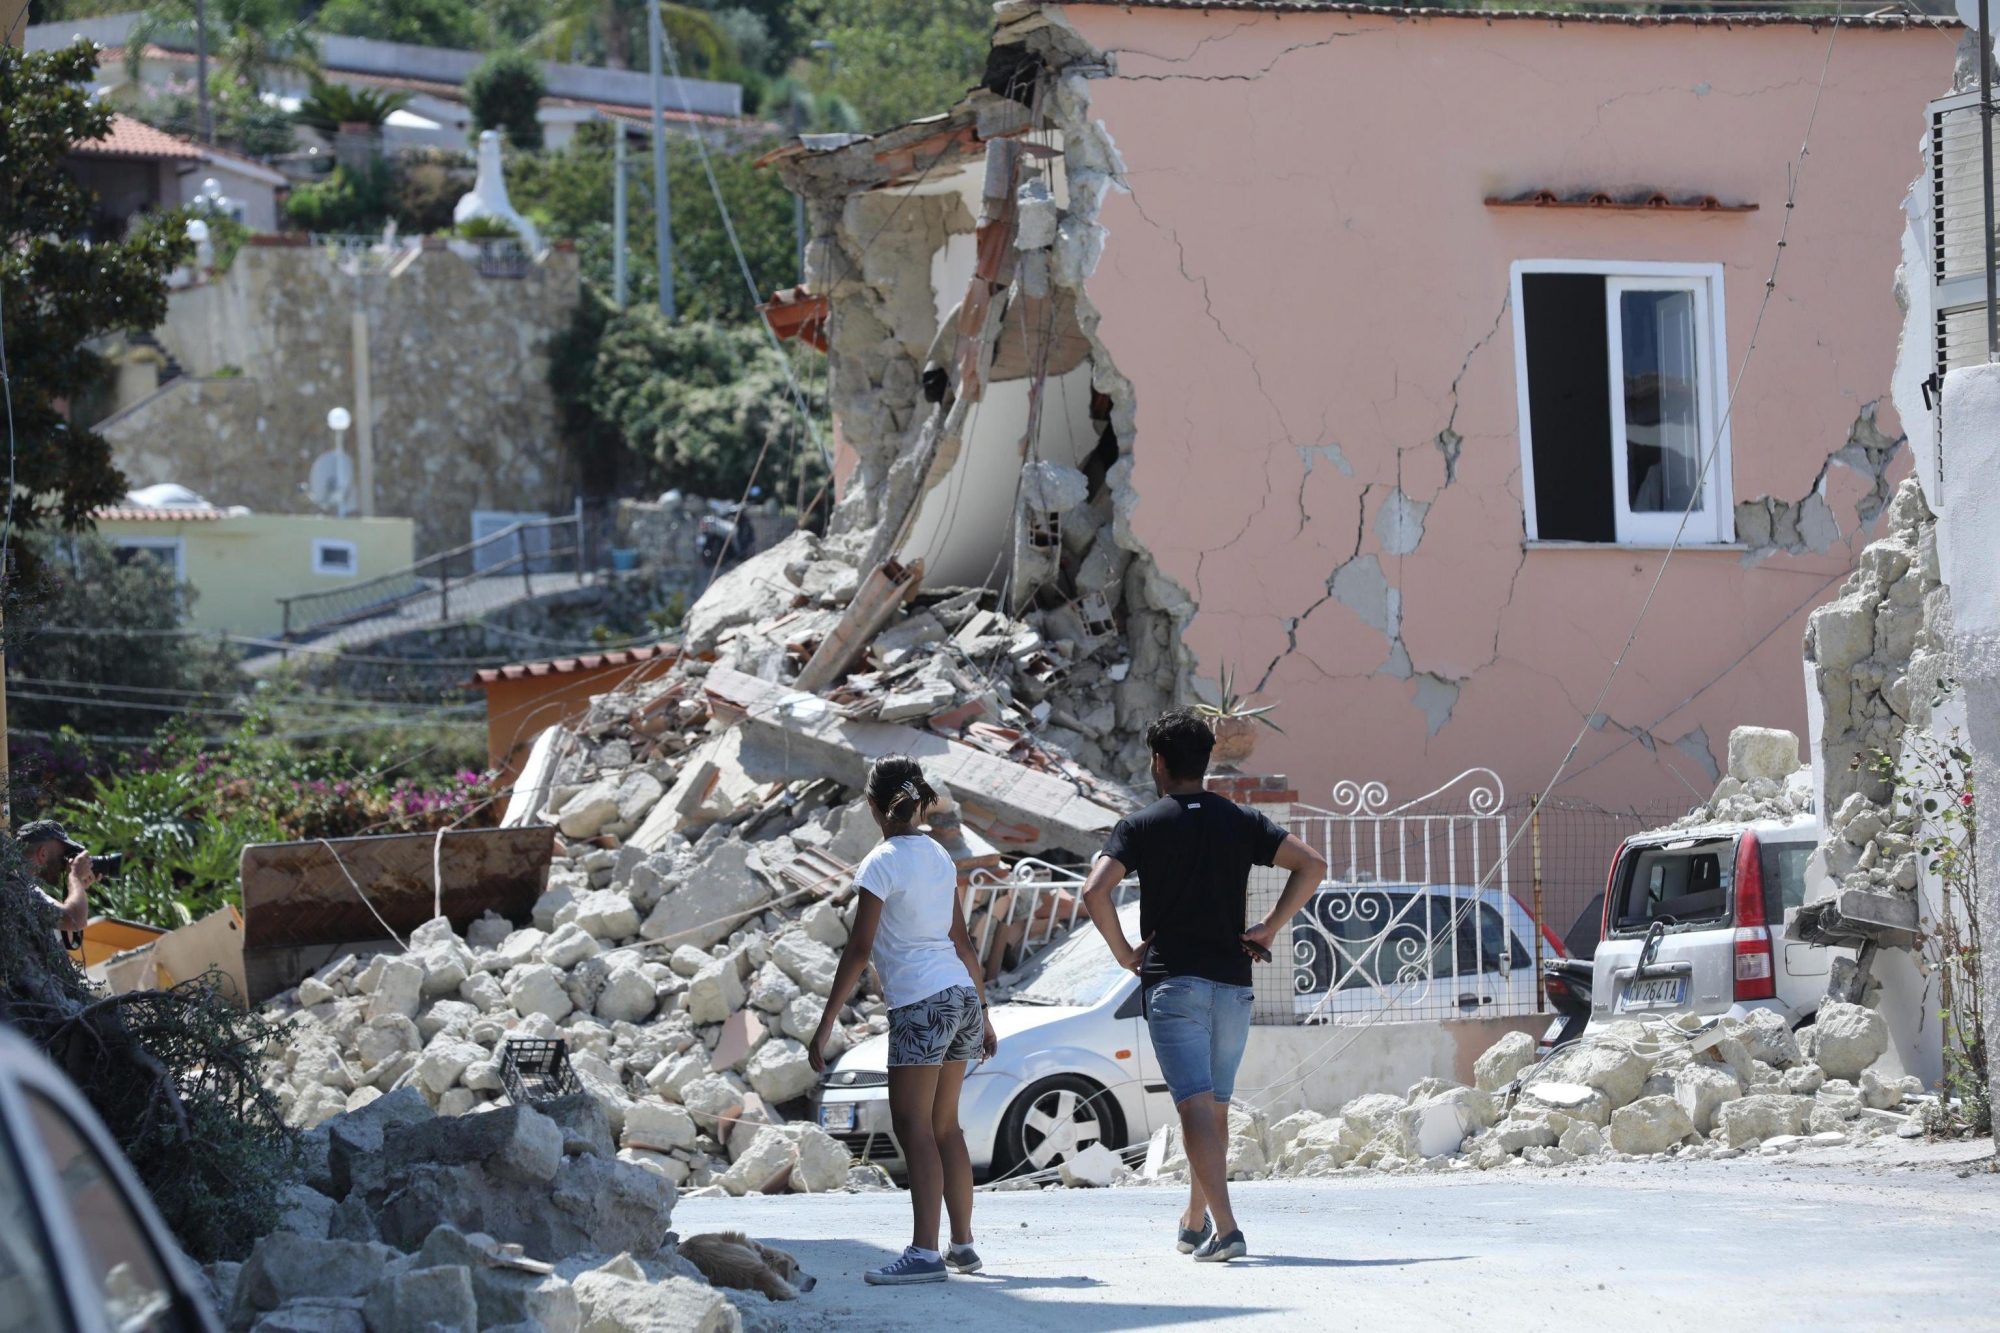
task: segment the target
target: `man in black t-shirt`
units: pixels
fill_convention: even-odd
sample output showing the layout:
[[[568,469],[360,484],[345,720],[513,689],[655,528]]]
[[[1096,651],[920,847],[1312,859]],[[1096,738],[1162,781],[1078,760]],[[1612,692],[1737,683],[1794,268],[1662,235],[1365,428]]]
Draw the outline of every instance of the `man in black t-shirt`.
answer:
[[[1252,958],[1268,961],[1278,928],[1297,913],[1324,878],[1326,863],[1312,848],[1264,817],[1203,788],[1214,735],[1205,720],[1191,709],[1172,709],[1158,717],[1147,732],[1158,802],[1118,822],[1084,885],[1084,903],[1121,965],[1138,972],[1145,990],[1145,1013],[1158,1062],[1180,1117],[1191,1179],[1189,1203],[1181,1221],[1178,1248],[1202,1261],[1226,1261],[1248,1252],[1227,1197],[1227,1110],[1250,1026]],[[1291,873],[1272,914],[1246,930],[1247,876],[1252,865],[1276,865]],[[1140,880],[1142,941],[1136,950],[1125,938],[1112,902],[1112,890],[1130,872]]]

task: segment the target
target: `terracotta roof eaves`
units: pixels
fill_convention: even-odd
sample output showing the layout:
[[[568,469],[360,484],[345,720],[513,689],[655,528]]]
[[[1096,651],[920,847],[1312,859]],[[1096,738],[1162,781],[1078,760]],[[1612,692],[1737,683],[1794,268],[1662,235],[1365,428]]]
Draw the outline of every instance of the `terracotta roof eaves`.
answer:
[[[1837,20],[1842,26],[1890,29],[1961,26],[1955,16],[1899,13],[1871,13],[1844,15],[1787,9],[1727,8],[1697,13],[1628,13],[1613,11],[1560,12],[1551,10],[1412,7],[1343,3],[1318,3],[1313,0],[1062,0],[1062,6],[1205,11],[1296,13],[1326,13],[1408,19],[1534,20],[1557,23],[1607,23],[1634,26],[1751,26],[1792,25],[1821,27]]]

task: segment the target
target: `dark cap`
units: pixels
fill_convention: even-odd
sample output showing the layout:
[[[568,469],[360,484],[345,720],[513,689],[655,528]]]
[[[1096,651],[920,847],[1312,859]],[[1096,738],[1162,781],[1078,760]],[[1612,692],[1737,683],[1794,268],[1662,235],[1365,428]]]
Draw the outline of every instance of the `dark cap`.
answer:
[[[61,824],[54,820],[45,819],[31,822],[21,827],[14,836],[20,845],[28,846],[48,841],[60,841],[71,856],[83,853],[85,848],[70,838]]]

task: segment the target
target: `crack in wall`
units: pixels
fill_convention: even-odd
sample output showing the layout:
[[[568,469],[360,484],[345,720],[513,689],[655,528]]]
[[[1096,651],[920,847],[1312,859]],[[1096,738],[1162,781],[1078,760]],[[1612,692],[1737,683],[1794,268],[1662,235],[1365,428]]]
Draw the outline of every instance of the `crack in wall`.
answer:
[[[1801,500],[1792,503],[1766,494],[1735,505],[1736,535],[1748,548],[1740,563],[1751,568],[1775,554],[1821,554],[1846,538],[1824,492],[1827,480],[1835,466],[1845,467],[1870,480],[1869,488],[1855,506],[1857,529],[1866,528],[1885,510],[1893,494],[1887,475],[1907,442],[1907,436],[1888,437],[1876,424],[1880,398],[1863,405],[1841,446],[1828,454]]]
[[[1260,80],[1274,70],[1279,63],[1297,52],[1328,47],[1341,39],[1369,35],[1368,31],[1358,32],[1335,32],[1322,39],[1294,44],[1280,50],[1262,67],[1246,73],[1204,75],[1179,73],[1141,74],[1118,72],[1113,77],[1126,81],[1254,82]],[[1114,48],[1106,53],[1114,58],[1119,55],[1138,56],[1170,64],[1185,63],[1193,58],[1193,50],[1187,57],[1175,58],[1161,56],[1131,48]],[[1255,25],[1245,24],[1218,37],[1231,36],[1242,28]]]

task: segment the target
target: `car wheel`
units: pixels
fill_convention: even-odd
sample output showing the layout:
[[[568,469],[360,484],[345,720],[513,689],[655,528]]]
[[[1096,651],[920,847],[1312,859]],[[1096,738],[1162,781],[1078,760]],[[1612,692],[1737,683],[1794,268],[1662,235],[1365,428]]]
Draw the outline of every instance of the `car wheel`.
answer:
[[[1010,1106],[1002,1122],[996,1151],[995,1174],[1022,1174],[1056,1166],[1095,1142],[1114,1150],[1124,1145],[1124,1127],[1119,1109],[1105,1088],[1084,1077],[1064,1074],[1042,1079],[1029,1086]]]

